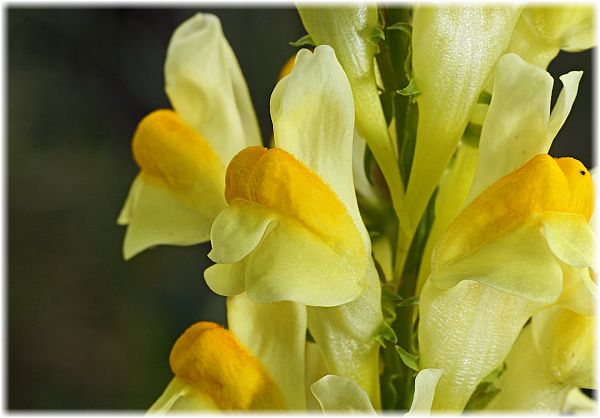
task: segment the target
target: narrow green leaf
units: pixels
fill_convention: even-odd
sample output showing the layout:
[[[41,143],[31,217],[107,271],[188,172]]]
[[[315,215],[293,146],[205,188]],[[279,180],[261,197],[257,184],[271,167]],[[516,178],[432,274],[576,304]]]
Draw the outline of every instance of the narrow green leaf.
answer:
[[[408,352],[400,346],[396,345],[395,348],[405,366],[406,366],[412,370],[416,371],[420,371],[419,362],[419,356],[412,354]]]
[[[315,44],[310,35],[309,36],[308,34],[303,36],[297,40],[292,42],[289,42],[289,45],[294,47],[309,46],[315,46]]]

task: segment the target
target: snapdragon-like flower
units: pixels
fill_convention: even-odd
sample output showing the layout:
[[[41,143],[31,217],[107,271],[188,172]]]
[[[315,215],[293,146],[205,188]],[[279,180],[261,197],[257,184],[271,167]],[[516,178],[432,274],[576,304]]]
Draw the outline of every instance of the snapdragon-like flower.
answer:
[[[227,205],[223,197],[225,168],[233,156],[244,147],[261,143],[258,127],[246,85],[237,61],[222,32],[219,20],[214,15],[198,14],[177,27],[169,45],[165,66],[166,92],[175,110],[156,110],[141,121],[134,135],[132,148],[135,159],[140,168],[118,220],[119,224],[128,225],[123,248],[126,260],[147,248],[160,244],[189,245],[207,241],[214,218]]]
[[[539,155],[515,172],[501,179],[487,189],[464,210],[440,240],[433,254],[431,274],[421,293],[419,333],[422,367],[444,368],[433,404],[434,409],[462,409],[481,379],[501,364],[526,321],[537,310],[558,300],[565,287],[563,270],[588,268],[593,262],[593,235],[588,223],[593,207],[593,186],[590,174],[581,163],[571,158],[553,159],[546,155]],[[435,341],[444,341],[443,346]]]
[[[370,242],[358,210],[352,179],[352,155],[354,124],[354,109],[350,85],[330,47],[316,47],[314,54],[306,50],[299,51],[292,73],[279,82],[272,95],[271,110],[274,126],[274,150],[253,147],[240,152],[229,165],[226,178],[226,195],[229,205],[216,219],[211,234],[213,249],[209,255],[218,264],[206,270],[205,277],[209,286],[217,293],[229,296],[244,294],[250,302],[264,304],[292,302],[310,307],[306,311],[308,327],[321,351],[329,372],[352,378],[366,391],[378,407],[378,344],[375,337],[382,320],[379,283],[370,255]]]
[[[164,413],[202,411],[250,411],[283,410],[288,409],[280,386],[274,381],[258,359],[249,352],[238,340],[234,334],[218,325],[210,322],[200,322],[193,325],[182,334],[174,345],[170,357],[170,366],[175,376],[160,397],[148,411],[152,413]],[[370,413],[374,414],[375,410],[366,392],[350,378],[333,375],[326,375],[311,385],[311,390],[322,411],[326,413],[353,412]],[[429,412],[435,387],[441,374],[441,370],[427,369],[421,371],[416,377],[414,401],[408,415]],[[290,382],[293,386],[284,389],[290,390],[297,389],[303,382]]]

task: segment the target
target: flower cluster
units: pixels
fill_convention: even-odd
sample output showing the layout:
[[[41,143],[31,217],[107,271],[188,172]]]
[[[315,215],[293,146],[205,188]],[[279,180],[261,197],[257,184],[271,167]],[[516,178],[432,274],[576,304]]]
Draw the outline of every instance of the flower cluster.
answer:
[[[545,69],[560,50],[577,51],[594,46],[594,16],[592,7],[456,6],[417,5],[413,9],[362,5],[334,8],[299,5],[299,13],[308,34],[294,44],[303,46],[284,69],[271,97],[272,148],[264,148],[243,74],[215,16],[200,13],[183,23],[171,37],[165,65],[166,91],[173,108],[154,111],[141,121],[133,137],[133,153],[140,170],[117,222],[128,226],[123,248],[126,259],[158,244],[189,245],[210,241],[212,266],[203,273],[211,291],[227,297],[227,328],[206,321],[192,325],[176,342],[170,355],[173,379],[150,411],[236,410],[353,411],[407,410],[411,413],[474,410],[578,411],[595,408],[578,388],[594,388],[595,300],[594,234],[590,224],[595,200],[591,174],[577,159],[549,157],[548,148],[570,112],[583,73],[575,71],[562,76],[563,89],[551,112],[552,78]]]

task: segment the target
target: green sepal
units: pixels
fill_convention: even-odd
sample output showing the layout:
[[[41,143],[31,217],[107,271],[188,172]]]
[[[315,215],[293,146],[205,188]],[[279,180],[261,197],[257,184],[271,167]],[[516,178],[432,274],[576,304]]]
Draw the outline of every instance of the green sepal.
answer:
[[[469,122],[466,128],[461,139],[463,143],[474,148],[478,148],[479,146],[480,138],[482,129],[481,125],[474,124]]]
[[[465,410],[482,410],[501,390],[495,386],[494,382],[503,374],[507,367],[505,361],[503,364],[495,369],[483,378],[471,396],[465,407]]]
[[[418,296],[414,296],[402,300],[395,306],[400,307],[416,306],[419,305],[419,298]]]
[[[481,383],[487,382],[485,383],[490,383],[495,381],[496,380],[503,374],[507,367],[505,362],[503,362],[503,364],[491,372],[482,379]]]
[[[306,332],[306,342],[316,343],[315,339],[314,338],[310,332],[310,331],[307,327]]]
[[[384,29],[389,30],[398,30],[403,32],[409,36],[412,37],[412,25],[406,22],[397,22],[387,27]]]
[[[419,356],[410,353],[397,344],[395,347],[397,352],[405,366],[417,372],[421,371],[420,370],[419,361]]]
[[[316,46],[314,42],[309,34],[306,34],[295,41],[289,42],[289,45],[293,47],[310,46]]]
[[[374,25],[371,32],[367,38],[368,42],[372,44],[375,48],[375,54],[378,54],[380,51],[379,43],[384,40],[385,40],[385,34],[381,27],[377,25]]]
[[[387,342],[397,343],[397,337],[395,332],[389,324],[385,321],[383,321],[377,331],[375,338],[376,342],[377,340],[381,346],[385,348]]]
[[[501,391],[493,383],[485,382],[480,384],[479,384],[466,405],[464,409],[465,411],[470,410],[481,410]]]
[[[488,104],[488,105],[491,103],[492,95],[488,92],[484,90],[485,91],[482,91],[477,100],[477,103]]]
[[[371,150],[368,146],[366,146],[364,156],[363,163],[363,167],[365,174],[366,177],[369,182],[370,185],[373,185],[373,182],[371,178],[371,172],[372,166],[375,162],[375,160],[373,154]]]
[[[412,96],[417,97],[420,93],[413,78],[411,78],[408,85],[401,89],[396,91],[396,93],[405,96]]]

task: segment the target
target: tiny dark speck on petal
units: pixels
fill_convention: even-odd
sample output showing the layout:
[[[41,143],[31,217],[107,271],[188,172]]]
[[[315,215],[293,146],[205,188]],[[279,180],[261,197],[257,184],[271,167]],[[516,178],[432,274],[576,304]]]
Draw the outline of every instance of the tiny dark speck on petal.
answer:
[[[583,175],[587,174],[586,173],[584,170],[580,170],[580,174]]]

